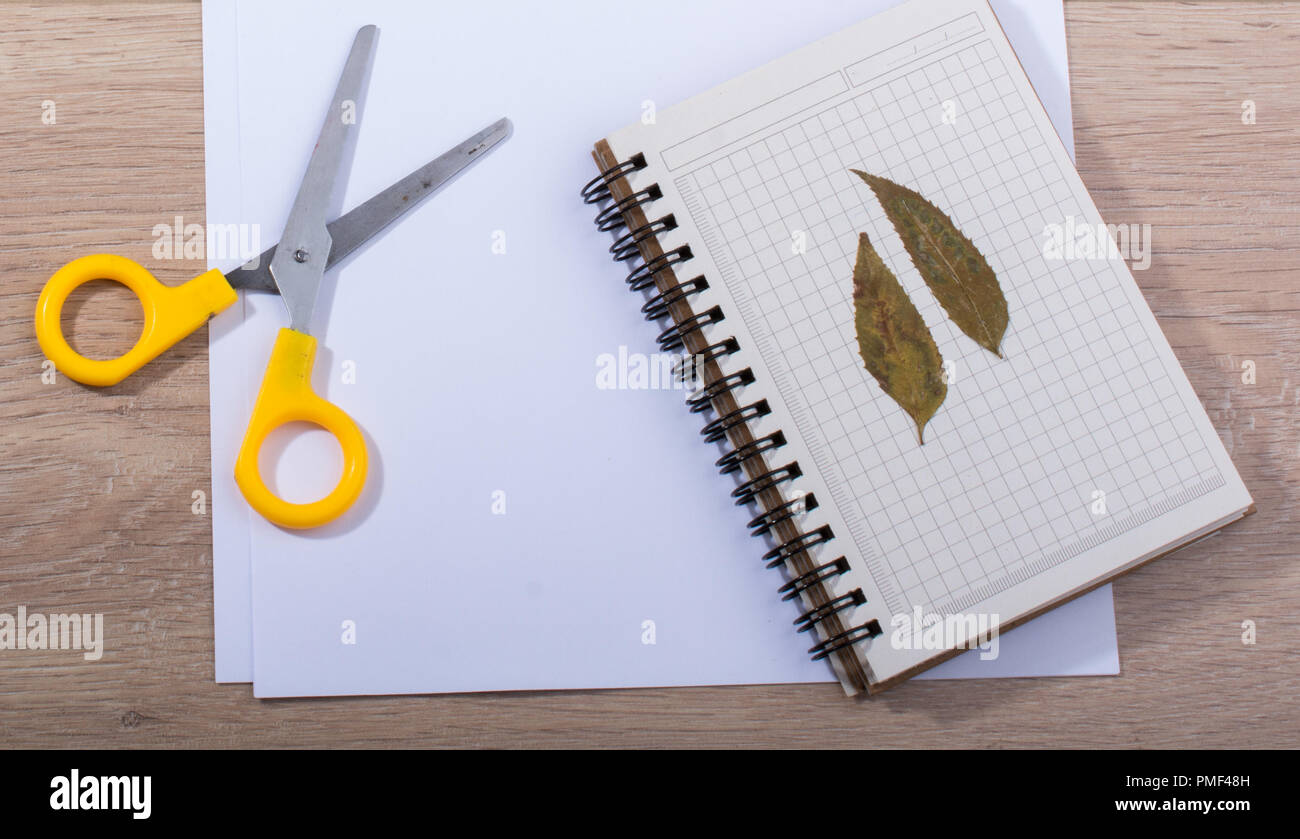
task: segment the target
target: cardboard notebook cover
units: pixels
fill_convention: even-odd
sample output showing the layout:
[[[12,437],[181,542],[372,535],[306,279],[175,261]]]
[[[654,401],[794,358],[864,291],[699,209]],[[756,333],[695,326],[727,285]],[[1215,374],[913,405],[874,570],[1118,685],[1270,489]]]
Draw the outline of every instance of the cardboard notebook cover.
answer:
[[[872,680],[870,665],[855,643],[833,651],[829,658],[846,691],[851,694],[875,694],[901,683],[966,651],[962,648],[942,651],[914,668],[887,680]],[[1158,559],[1205,538],[1257,510],[1253,504],[1239,517],[1205,533],[1191,534],[1183,541],[1158,554],[1098,579],[1086,587],[999,626],[999,632],[1005,632]],[[755,480],[772,469],[763,454],[759,452],[742,459],[741,463],[745,476]],[[592,152],[598,171],[606,172],[619,164],[606,140],[600,140]],[[727,438],[735,449],[755,443],[755,438],[746,422],[741,422],[726,430]],[[792,518],[775,523],[772,529],[778,543],[796,540],[805,535]],[[816,583],[804,591],[803,598],[807,608],[813,609],[827,605],[833,599],[822,584]],[[836,614],[817,623],[816,631],[823,642],[844,632],[846,627]],[[807,551],[798,551],[787,563],[791,577],[809,573],[816,564]],[[657,292],[665,295],[680,284],[671,266],[655,272],[653,279]],[[727,390],[712,399],[715,415],[722,416],[738,410],[740,406],[732,391]],[[646,264],[665,254],[656,236],[649,236],[636,245]],[[668,306],[673,323],[685,323],[697,314],[687,300],[676,300]],[[774,487],[758,493],[758,504],[765,513],[787,502]],[[631,195],[632,189],[623,177],[607,181],[612,201],[616,203]],[[639,205],[625,210],[627,230],[635,230],[649,221]],[[704,387],[722,377],[721,370],[715,362],[708,360],[698,372]],[[687,352],[695,355],[705,348],[699,331],[683,336]]]

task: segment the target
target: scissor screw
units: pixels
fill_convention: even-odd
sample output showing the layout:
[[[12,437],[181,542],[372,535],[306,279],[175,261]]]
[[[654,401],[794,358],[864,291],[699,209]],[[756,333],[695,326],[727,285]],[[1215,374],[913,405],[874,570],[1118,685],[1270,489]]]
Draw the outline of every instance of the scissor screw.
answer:
[[[308,259],[308,254],[304,249],[300,248],[294,252],[293,257],[296,262],[301,263],[305,263]]]

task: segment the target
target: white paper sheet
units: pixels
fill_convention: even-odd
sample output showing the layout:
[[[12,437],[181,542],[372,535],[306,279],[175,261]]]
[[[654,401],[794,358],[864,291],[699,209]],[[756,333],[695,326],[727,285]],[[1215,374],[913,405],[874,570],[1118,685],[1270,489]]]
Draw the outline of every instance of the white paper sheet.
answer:
[[[247,295],[211,327],[217,680],[256,680],[256,695],[601,687],[831,680],[829,668],[806,660],[807,639],[790,631],[795,609],[775,598],[776,573],[765,570],[713,463],[717,452],[695,442],[700,419],[682,410],[679,391],[596,389],[597,356],[651,351],[655,331],[641,320],[575,191],[592,174],[589,143],[642,113],[648,99],[663,107],[882,9],[892,2],[819,3],[755,14],[755,3],[661,4],[654,15],[589,2],[542,8],[506,3],[452,7],[379,2],[322,13],[318,4],[204,3],[209,222],[259,223],[269,243],[277,236],[356,27],[375,22],[382,31],[344,206],[348,208],[503,114],[515,120],[516,134],[504,147],[328,277],[317,320],[317,389],[353,415],[366,431],[373,461],[370,483],[357,508],[334,526],[308,534],[279,531],[247,511],[229,473],[283,308],[275,297]],[[1108,587],[1006,635],[995,662],[967,654],[927,674],[937,677],[1109,673],[1119,670]],[[1062,14],[1059,5],[1020,0],[993,4],[1068,146],[1071,135]],[[287,493],[323,486],[337,471],[332,443],[315,431],[295,440],[279,459],[276,480]],[[357,644],[341,644],[344,620],[356,623]],[[343,362],[355,363],[356,384],[342,384]],[[491,512],[497,491],[505,492],[506,515]],[[606,39],[611,30],[626,33],[619,47]]]

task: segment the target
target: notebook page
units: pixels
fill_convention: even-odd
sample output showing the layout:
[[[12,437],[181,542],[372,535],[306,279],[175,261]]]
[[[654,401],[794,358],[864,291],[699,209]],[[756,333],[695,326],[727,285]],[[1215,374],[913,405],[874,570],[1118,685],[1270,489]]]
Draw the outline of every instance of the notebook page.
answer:
[[[720,303],[729,317],[705,331],[706,343],[736,335],[746,352],[726,363],[724,373],[752,366],[758,381],[739,394],[741,405],[767,398],[774,412],[751,425],[757,437],[782,428],[792,442],[769,465],[798,461],[805,474],[793,487],[824,500],[807,518],[806,529],[828,522],[838,538],[820,550],[820,562],[847,554],[854,570],[834,580],[834,595],[862,588],[869,601],[844,619],[849,626],[877,619],[887,633],[865,646],[877,680],[897,676],[935,655],[892,638],[889,629],[912,615],[985,614],[1009,622],[1242,513],[1251,500],[1122,259],[1058,258],[1044,249],[1050,224],[1069,231],[1103,223],[990,10],[983,0],[926,1],[892,10],[659,114],[654,124],[636,124],[608,138],[617,160],[643,152],[651,165],[629,178],[634,191],[658,182],[666,196],[648,211],[651,219],[672,212],[681,226],[659,238],[666,251],[689,243],[695,256],[678,279],[703,274],[715,281],[691,305],[697,313]],[[926,287],[871,190],[849,169],[861,169],[908,186],[946,210],[992,265],[1008,301],[1011,319],[999,359],[959,332]],[[876,384],[859,357],[850,301],[858,232],[866,232],[919,309],[952,373],[946,398],[918,446],[915,423]]]

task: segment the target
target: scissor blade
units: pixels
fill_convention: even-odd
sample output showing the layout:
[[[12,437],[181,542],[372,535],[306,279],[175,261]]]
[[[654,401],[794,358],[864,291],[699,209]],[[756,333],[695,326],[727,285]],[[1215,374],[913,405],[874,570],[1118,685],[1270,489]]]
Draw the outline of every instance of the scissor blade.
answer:
[[[509,119],[501,119],[392,185],[327,225],[333,241],[326,265],[327,270],[414,207],[438,191],[483,157],[492,149],[510,136],[513,127]],[[279,246],[273,246],[262,253],[258,259],[228,273],[226,277],[233,287],[257,291],[278,292],[277,286],[269,268]]]
[[[346,142],[357,127],[357,104],[365,87],[368,73],[373,58],[377,27],[371,25],[360,28],[356,36],[279,244],[270,264],[270,272],[289,310],[291,328],[301,332],[309,332],[311,317],[332,246],[332,237],[326,223],[330,202],[338,177]]]
[[[450,182],[457,176],[484,157],[491,149],[509,137],[512,131],[510,120],[503,118],[369,199],[330,225],[330,231],[334,238],[329,264],[347,255]]]

